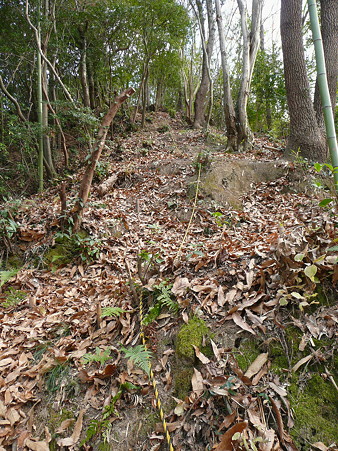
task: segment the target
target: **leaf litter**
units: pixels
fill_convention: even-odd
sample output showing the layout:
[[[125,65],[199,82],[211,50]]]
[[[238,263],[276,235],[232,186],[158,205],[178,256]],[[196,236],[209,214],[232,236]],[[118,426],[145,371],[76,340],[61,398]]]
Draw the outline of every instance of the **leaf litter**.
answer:
[[[149,349],[153,355],[154,372],[165,409],[167,423],[175,450],[298,449],[286,429],[294,424],[286,388],[272,369],[268,352],[259,352],[244,373],[238,363],[236,345],[228,348],[212,339],[212,356],[195,346],[196,361],[191,378],[191,388],[184,400],[176,399],[173,387],[174,371],[174,337],[178,327],[194,315],[203,318],[210,327],[224,335],[232,331],[233,341],[271,335],[274,329],[283,329],[286,320],[303,333],[302,351],[315,339],[337,337],[337,303],[311,311],[317,280],[329,280],[333,287],[337,285],[336,253],[328,250],[336,241],[333,210],[318,207],[316,199],[306,193],[290,193],[288,176],[295,166],[287,165],[285,176],[273,182],[255,185],[242,199],[242,211],[218,205],[198,194],[194,217],[186,235],[193,208],[193,200],[187,196],[187,180],[194,176],[196,156],[206,148],[205,136],[199,131],[185,130],[180,121],[171,119],[164,113],[158,113],[146,130],[136,132],[122,141],[122,157],[115,159],[113,149],[106,152],[105,159],[109,164],[106,184],[94,185],[84,217],[83,228],[97,248],[95,260],[82,259],[58,267],[44,264],[44,255],[54,244],[60,216],[60,207],[56,187],[22,202],[15,219],[18,224],[17,244],[28,261],[15,276],[3,285],[0,296],[3,300],[9,287],[27,293],[24,300],[0,310],[0,449],[48,450],[53,442],[61,449],[95,449],[84,439],[95,419],[113,441],[113,429],[124,430],[119,449],[158,449],[166,444],[160,422],[138,437],[144,411],[156,411],[153,391],[144,371],[120,354],[121,347],[134,347],[140,343],[140,326],[138,309],[130,287],[125,260],[129,262],[131,275],[139,290],[154,294],[154,288],[164,281],[172,282],[171,292],[179,306],[178,315],[164,312],[145,328]],[[279,160],[281,151],[265,149],[266,142],[260,139],[250,154],[221,154],[223,159]],[[328,359],[327,350],[312,350],[284,371],[298,371],[315,361]],[[81,178],[81,170],[68,183],[69,202],[75,198],[77,185]],[[335,449],[317,441],[312,446],[316,449]],[[112,316],[101,315],[102,309],[116,307]],[[168,132],[160,133],[155,130],[164,123],[170,125]],[[53,416],[52,411],[67,412],[67,418]],[[217,211],[224,222],[215,221],[212,211]],[[141,143],[146,141],[152,143],[145,151]],[[140,426],[131,432],[133,421]],[[100,420],[106,413],[106,423]],[[292,305],[292,313],[285,307]]]

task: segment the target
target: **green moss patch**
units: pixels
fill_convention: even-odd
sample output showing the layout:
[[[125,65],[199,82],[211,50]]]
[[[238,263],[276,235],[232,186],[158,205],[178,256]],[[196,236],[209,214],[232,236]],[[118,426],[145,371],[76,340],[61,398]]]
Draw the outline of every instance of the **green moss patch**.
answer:
[[[338,430],[337,426],[338,414],[338,396],[337,391],[333,384],[328,380],[324,380],[319,374],[314,374],[302,388],[299,377],[295,377],[289,388],[289,398],[291,406],[294,412],[295,422],[294,428],[291,430],[291,434],[300,448],[305,447],[308,449],[308,444],[320,441],[328,445],[338,441]]]
[[[176,346],[176,354],[179,359],[182,359],[191,363],[194,363],[195,359],[195,351],[193,346],[198,347],[202,352],[206,354],[210,354],[211,349],[210,348],[209,340],[207,340],[207,345],[203,345],[203,338],[206,337],[210,339],[211,335],[211,331],[203,320],[197,317],[193,317],[187,322],[189,323],[183,325],[178,333],[177,337]]]

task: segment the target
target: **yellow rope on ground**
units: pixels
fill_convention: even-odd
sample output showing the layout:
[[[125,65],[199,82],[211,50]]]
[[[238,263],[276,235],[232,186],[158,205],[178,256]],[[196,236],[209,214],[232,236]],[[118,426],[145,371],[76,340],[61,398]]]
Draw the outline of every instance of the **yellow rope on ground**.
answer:
[[[159,413],[160,418],[163,426],[164,432],[166,439],[168,445],[169,451],[174,451],[174,447],[173,447],[170,434],[168,428],[161,402],[157,386],[157,384],[152,368],[151,360],[148,354],[147,354],[149,370],[149,374],[148,375],[151,383],[153,387],[156,403]],[[141,330],[140,335],[143,345],[146,351],[148,350],[145,336],[144,332],[143,317],[143,305],[142,296],[139,296],[139,306],[140,326]]]

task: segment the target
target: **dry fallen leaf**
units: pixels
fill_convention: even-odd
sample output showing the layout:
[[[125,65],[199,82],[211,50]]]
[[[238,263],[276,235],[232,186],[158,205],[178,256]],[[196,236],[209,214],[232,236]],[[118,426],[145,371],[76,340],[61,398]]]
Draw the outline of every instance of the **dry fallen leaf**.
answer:
[[[49,451],[49,444],[45,441],[34,441],[30,439],[26,439],[25,442],[25,446],[34,451]]]
[[[311,354],[307,356],[298,361],[292,368],[292,371],[295,372],[304,364],[311,360],[313,357],[313,355]]]
[[[250,378],[259,372],[268,359],[268,353],[263,353],[259,355],[249,367],[247,370],[244,375],[249,378]]]
[[[252,333],[250,334],[256,335],[255,331],[244,321],[239,313],[236,312],[232,314],[232,318],[235,323],[242,329],[246,331]]]
[[[75,445],[78,441],[80,437],[82,429],[82,425],[84,412],[84,409],[81,409],[75,424],[73,432],[71,436],[63,439],[59,439],[57,442],[60,447],[63,446],[67,446],[69,447]]]
[[[209,357],[208,359],[202,352],[201,352],[197,346],[193,345],[195,352],[196,356],[203,364],[207,364],[210,363]]]
[[[204,389],[203,378],[201,374],[198,370],[194,368],[194,373],[191,380],[193,392],[196,393],[197,396],[200,396],[204,391]]]
[[[233,451],[233,447],[232,438],[234,434],[238,432],[240,433],[244,431],[247,427],[248,423],[244,421],[236,424],[229,429],[227,431],[222,437],[221,442],[216,446],[215,451]]]

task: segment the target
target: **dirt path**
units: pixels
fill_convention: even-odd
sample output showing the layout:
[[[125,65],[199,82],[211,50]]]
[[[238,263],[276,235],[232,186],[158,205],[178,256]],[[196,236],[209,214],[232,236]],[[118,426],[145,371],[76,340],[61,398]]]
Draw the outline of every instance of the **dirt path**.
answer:
[[[180,122],[163,113],[153,117],[146,130],[137,132],[107,150],[100,164],[84,220],[85,234],[77,239],[76,259],[65,264],[59,247],[50,258],[48,253],[55,240],[65,249],[65,235],[55,238],[60,207],[56,189],[21,203],[15,219],[20,224],[19,245],[29,261],[3,288],[3,300],[11,293],[24,292],[24,298],[0,310],[1,330],[0,353],[0,449],[40,449],[80,449],[149,450],[167,449],[154,401],[154,396],[144,371],[124,357],[123,346],[134,355],[140,342],[139,310],[129,286],[126,260],[139,295],[143,297],[148,323],[145,330],[149,347],[153,353],[153,367],[175,450],[244,449],[243,439],[265,451],[276,449],[312,449],[310,444],[322,442],[327,446],[338,439],[331,423],[336,412],[334,380],[338,370],[332,364],[333,344],[337,330],[336,291],[325,286],[335,287],[338,277],[334,251],[328,251],[335,237],[333,211],[320,208],[317,201],[306,194],[290,192],[289,183],[295,165],[285,165],[285,174],[272,182],[255,185],[243,197],[241,210],[218,204],[200,188],[195,198],[198,162],[205,168],[212,161],[278,161],[282,153],[268,139],[261,139],[252,153],[245,155],[224,155],[216,132],[206,137],[200,132],[184,129]],[[296,424],[291,437],[287,431],[301,413],[294,401],[302,399],[296,387],[311,385],[312,374],[323,391],[322,404],[310,403],[318,427],[314,430],[308,417]],[[99,195],[98,185],[113,174],[119,174],[114,187],[104,196]],[[79,173],[68,183],[69,203],[76,194]],[[239,439],[231,444],[231,436],[240,432]],[[320,302],[315,309],[310,305],[313,300]],[[140,350],[139,361],[144,362],[144,356]],[[302,409],[310,409],[304,401]]]

